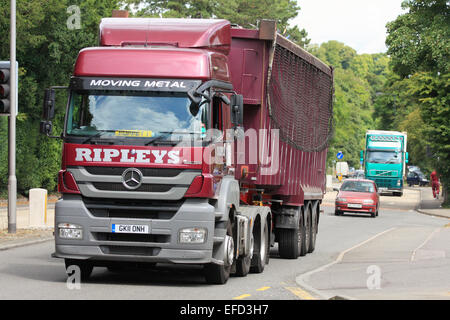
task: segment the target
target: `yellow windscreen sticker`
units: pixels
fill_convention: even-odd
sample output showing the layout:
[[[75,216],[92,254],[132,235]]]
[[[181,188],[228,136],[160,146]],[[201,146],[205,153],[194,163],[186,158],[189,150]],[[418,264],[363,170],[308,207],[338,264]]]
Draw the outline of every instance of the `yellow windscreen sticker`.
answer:
[[[152,131],[144,130],[118,130],[116,131],[115,132],[115,136],[130,137],[152,137]]]

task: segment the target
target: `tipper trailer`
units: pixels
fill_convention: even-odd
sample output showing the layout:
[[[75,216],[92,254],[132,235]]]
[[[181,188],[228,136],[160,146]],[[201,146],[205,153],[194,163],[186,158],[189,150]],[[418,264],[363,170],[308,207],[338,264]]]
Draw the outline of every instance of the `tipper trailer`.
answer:
[[[232,272],[242,277],[251,272],[262,272],[269,259],[269,248],[277,242],[281,258],[296,258],[314,250],[319,220],[320,206],[325,190],[325,167],[328,142],[332,133],[333,69],[277,33],[275,22],[262,20],[258,31],[234,27],[226,20],[182,19],[107,18],[101,20],[99,46],[80,50],[68,88],[69,95],[64,126],[62,164],[58,186],[62,196],[55,208],[55,257],[65,258],[66,266],[78,266],[82,277],[88,277],[94,266],[116,267],[125,263],[151,264],[158,263],[203,264],[207,283],[225,283]],[[41,132],[50,136],[55,106],[55,87],[46,90]]]

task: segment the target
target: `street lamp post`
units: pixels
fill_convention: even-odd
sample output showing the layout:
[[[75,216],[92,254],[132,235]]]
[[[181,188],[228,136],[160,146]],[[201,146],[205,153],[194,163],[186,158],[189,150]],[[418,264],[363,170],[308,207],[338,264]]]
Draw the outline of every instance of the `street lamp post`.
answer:
[[[17,81],[16,77],[17,73],[16,58],[16,0],[11,0],[10,35],[10,101],[9,134],[9,167],[8,190],[8,233],[16,233],[16,212],[17,190],[16,167],[16,125],[17,87],[16,85]]]

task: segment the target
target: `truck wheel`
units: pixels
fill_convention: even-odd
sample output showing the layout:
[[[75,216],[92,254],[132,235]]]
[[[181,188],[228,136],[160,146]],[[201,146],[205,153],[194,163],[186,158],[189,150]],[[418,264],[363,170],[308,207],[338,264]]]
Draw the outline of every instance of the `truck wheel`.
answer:
[[[303,222],[300,226],[301,234],[302,239],[300,249],[300,256],[305,256],[308,252],[309,245],[311,236],[311,226],[310,213],[310,209],[309,204],[306,209],[303,213]]]
[[[236,261],[236,276],[244,277],[249,273],[251,265],[251,261],[253,256],[254,244],[254,240],[253,233],[250,240],[250,251],[248,255],[244,257],[239,257]]]
[[[259,235],[258,233],[254,233],[255,239],[255,243],[253,256],[251,260],[251,264],[250,271],[253,273],[262,273],[268,261],[269,255],[269,229],[266,221],[264,224],[263,234]],[[259,231],[258,230],[254,228],[255,231]]]
[[[316,239],[317,233],[317,228],[318,224],[317,222],[318,216],[317,216],[320,211],[319,207],[318,209],[319,204],[317,204],[317,208],[315,213],[311,210],[310,209],[311,222],[310,241],[309,245],[308,252],[311,253],[315,250]]]
[[[65,265],[66,271],[69,276],[73,274],[73,272],[80,272],[80,277],[79,279],[83,281],[88,280],[93,270],[93,264],[89,262],[84,260],[70,259],[65,259]],[[77,276],[76,273],[75,276]]]
[[[302,228],[303,222],[303,216],[299,207],[296,210],[300,210],[299,215],[299,224],[298,228],[294,229],[279,229],[277,238],[279,247],[279,254],[281,258],[290,259],[296,259],[300,256],[302,243],[304,242],[303,232]],[[289,209],[294,211],[295,209]]]
[[[228,222],[227,231],[224,242],[225,249],[224,256],[224,263],[221,265],[211,263],[204,266],[204,273],[207,283],[212,284],[225,284],[228,280],[230,276],[232,266],[234,261],[235,253],[235,249],[233,235],[232,227],[230,222]]]

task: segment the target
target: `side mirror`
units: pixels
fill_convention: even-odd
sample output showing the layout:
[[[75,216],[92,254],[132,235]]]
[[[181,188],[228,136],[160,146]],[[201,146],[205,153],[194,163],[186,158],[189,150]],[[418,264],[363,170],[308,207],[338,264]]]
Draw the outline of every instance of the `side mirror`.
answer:
[[[244,110],[243,101],[243,95],[235,94],[233,95],[232,95],[230,100],[231,116],[231,121],[233,125],[238,126],[243,126],[243,108]]]
[[[40,122],[40,133],[49,136],[51,136],[52,132],[53,126],[51,121],[45,121],[45,120]]]
[[[339,192],[339,188],[333,187],[333,191]]]
[[[409,161],[409,154],[410,153],[406,152],[405,157],[405,163],[408,163]]]
[[[362,149],[360,152],[360,162],[363,162],[364,160],[364,152]]]
[[[55,90],[53,89],[46,89],[45,92],[44,96],[43,111],[43,118],[48,121],[54,118],[55,110]]]

